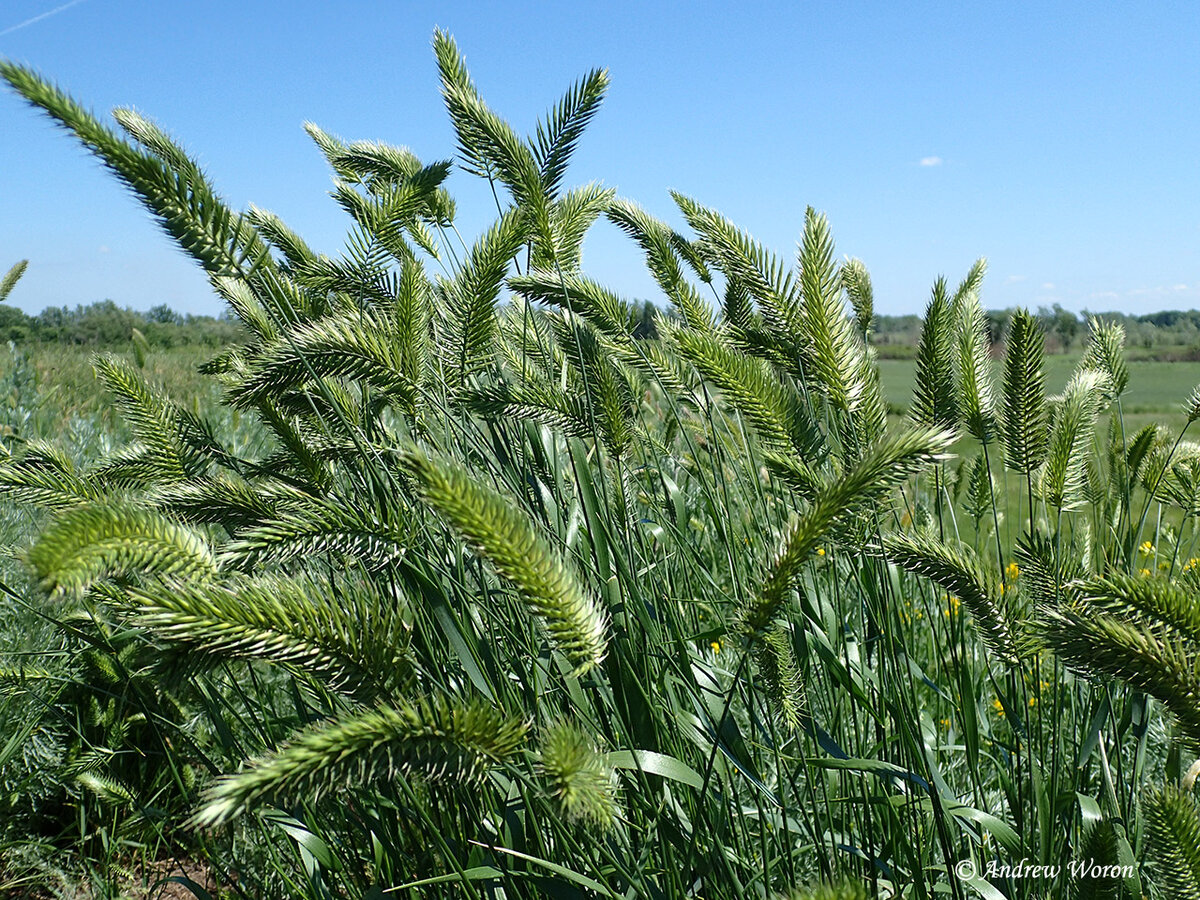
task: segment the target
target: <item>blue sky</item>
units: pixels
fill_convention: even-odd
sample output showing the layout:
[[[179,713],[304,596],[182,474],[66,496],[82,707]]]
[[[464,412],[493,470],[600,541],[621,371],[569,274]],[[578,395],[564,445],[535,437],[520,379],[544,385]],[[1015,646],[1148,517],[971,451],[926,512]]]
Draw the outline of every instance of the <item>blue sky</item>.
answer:
[[[33,65],[97,112],[128,104],[157,120],[195,153],[229,202],[272,209],[322,251],[337,252],[348,221],[328,196],[330,174],[300,125],[306,118],[347,139],[371,138],[407,145],[428,162],[453,155],[454,138],[440,100],[430,40],[435,25],[453,33],[486,100],[521,131],[527,130],[569,84],[593,66],[609,67],[613,87],[575,157],[568,184],[600,180],[679,226],[667,189],[676,189],[718,209],[781,254],[793,258],[806,204],[827,212],[841,254],[862,257],[872,273],[879,312],[919,312],[937,274],[960,277],[978,255],[991,261],[983,298],[988,307],[1061,304],[1070,309],[1144,311],[1200,305],[1200,3],[786,3],[742,4],[557,3],[257,2],[154,3],[139,0],[5,0],[0,5],[0,56]],[[10,300],[28,310],[108,299],[141,309],[163,302],[192,313],[219,310],[203,278],[98,163],[10,92],[0,95],[0,268],[27,256],[31,267]],[[633,248],[609,225],[589,234],[585,270],[628,297],[658,297]],[[458,171],[448,185],[458,198],[463,234],[482,231],[493,208],[485,186]]]

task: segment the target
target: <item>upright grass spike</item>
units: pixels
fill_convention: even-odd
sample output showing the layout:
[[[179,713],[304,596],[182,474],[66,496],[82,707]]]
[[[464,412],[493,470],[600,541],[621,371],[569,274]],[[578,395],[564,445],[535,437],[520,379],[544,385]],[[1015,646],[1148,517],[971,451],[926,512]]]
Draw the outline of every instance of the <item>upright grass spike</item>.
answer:
[[[855,322],[860,336],[865,340],[869,339],[875,320],[872,283],[865,263],[861,259],[854,258],[848,260],[841,268],[842,285],[851,303],[855,316]]]
[[[1108,375],[1109,382],[1105,389],[1106,394],[1114,399],[1119,398],[1126,390],[1129,380],[1129,373],[1124,354],[1125,330],[1120,323],[1113,321],[1105,321],[1093,316],[1089,318],[1090,333],[1088,346],[1080,363],[1080,369],[1095,369]]]
[[[104,354],[95,358],[93,365],[97,375],[117,401],[133,427],[137,438],[153,451],[152,466],[147,472],[148,480],[165,480],[202,474],[209,464],[205,455],[197,450],[187,438],[189,430],[188,417],[160,391],[149,386],[141,372],[131,363],[112,354]]]
[[[1098,866],[1108,870],[1116,870],[1121,864],[1121,851],[1118,833],[1111,820],[1106,818],[1087,824],[1082,829],[1082,843],[1076,855],[1077,861],[1087,866]],[[1121,900],[1129,894],[1123,890],[1122,879],[1112,876],[1102,875],[1097,877],[1081,878],[1073,896],[1074,900]]]
[[[1034,532],[1023,536],[1019,541],[1014,552],[1014,559],[1018,566],[1024,591],[1036,604],[1054,606],[1077,598],[1076,583],[1084,575],[1079,558],[1068,551],[1072,548],[1055,548],[1054,543],[1048,536]]]
[[[573,85],[549,113],[538,122],[534,136],[529,142],[544,190],[551,197],[559,197],[569,161],[585,128],[599,109],[609,85],[608,71],[604,69],[593,69]]]
[[[590,421],[614,456],[624,456],[633,441],[634,398],[629,375],[602,345],[596,331],[578,318],[563,319],[555,318],[550,321],[554,328],[558,345],[578,376],[578,388],[584,395],[588,405]]]
[[[439,29],[434,36],[434,48],[442,83],[442,94],[458,137],[459,150],[468,165],[468,170],[490,178],[496,176],[509,191],[517,205],[528,218],[532,236],[546,248],[554,246],[549,207],[554,197],[542,177],[538,162],[529,146],[517,136],[510,125],[493,112],[482,100],[466,68],[464,60],[452,38]]]
[[[257,269],[274,267],[267,247],[247,220],[228,209],[193,165],[174,166],[182,152],[157,129],[142,131],[140,137],[161,145],[169,160],[129,144],[59,89],[37,76],[32,70],[7,62],[0,62],[0,74],[22,96],[71,131],[135,193],[179,246],[201,263],[210,277],[233,275],[245,278]],[[135,119],[125,112],[124,117],[133,124]],[[138,116],[138,123],[150,124]]]
[[[958,411],[967,432],[985,445],[996,438],[997,429],[988,336],[986,319],[976,289],[968,290],[961,286],[952,303],[955,318],[957,353],[956,382]],[[983,267],[978,263],[965,283],[977,283],[982,280]]]
[[[1089,427],[1093,424],[1109,381],[1107,374],[1091,369],[1078,369],[1071,378],[1058,402],[1053,422],[1047,456],[1040,481],[1041,493],[1048,503],[1059,509],[1068,509],[1077,503],[1084,485],[1085,467],[1085,444],[1090,438]]]
[[[987,648],[1006,666],[1017,666],[1020,661],[1012,616],[1005,603],[995,576],[967,546],[955,547],[930,537],[895,532],[884,535],[883,548],[888,559],[907,571],[926,577],[961,601],[971,613],[978,634]]]
[[[972,296],[978,297],[987,271],[987,260],[981,257],[972,264],[967,274],[957,287],[952,297],[952,304],[957,307]]]
[[[396,325],[394,336],[399,345],[399,357],[404,378],[414,389],[414,396],[408,411],[415,416],[419,394],[430,378],[432,351],[432,289],[420,261],[410,260],[403,264],[399,283],[395,292],[394,320]]]
[[[550,220],[552,243],[549,247],[535,244],[532,262],[534,266],[553,267],[562,272],[578,272],[581,266],[583,242],[586,234],[598,217],[606,212],[615,194],[615,190],[592,183],[570,191],[554,201],[550,208]]]
[[[1043,337],[1038,320],[1025,309],[1019,308],[1013,313],[1007,344],[1003,389],[1002,439],[1005,450],[1005,462],[1011,468],[1030,477],[1045,459],[1049,443],[1047,413],[1045,399],[1045,372],[1043,366]]]
[[[918,347],[913,401],[910,406],[909,415],[913,422],[933,427],[956,428],[959,421],[958,407],[955,386],[955,324],[954,309],[946,291],[945,279],[939,277],[934,286],[931,299],[926,309]]]
[[[478,700],[467,701],[434,695],[412,702],[353,712],[334,722],[318,724],[274,753],[254,761],[244,771],[218,780],[207,792],[203,804],[191,821],[196,828],[221,825],[269,800],[318,803],[330,796],[401,777],[420,776],[430,781],[463,788],[477,784],[491,767],[510,758],[518,750],[527,726]]]
[[[607,653],[608,616],[594,597],[581,585],[569,565],[550,548],[529,519],[513,502],[475,480],[460,466],[447,460],[434,460],[418,451],[409,451],[402,458],[402,463],[417,481],[423,499],[455,528],[475,551],[490,562],[500,574],[514,584],[536,618],[542,623],[553,645],[565,655],[580,675],[600,664]]]
[[[25,272],[28,266],[28,260],[20,260],[11,267],[0,280],[0,302],[6,301],[16,284]]]
[[[82,592],[100,579],[138,574],[205,580],[216,575],[216,562],[206,542],[200,535],[154,510],[116,501],[107,500],[77,506],[61,514],[41,534],[28,553],[27,559],[43,588],[52,593]]]
[[[961,478],[965,479],[966,492],[963,501],[963,509],[975,522],[977,532],[982,519],[991,513],[995,487],[985,456],[980,452],[968,461],[961,472]]]
[[[1193,389],[1193,391],[1184,405],[1184,411],[1187,416],[1187,420],[1189,424],[1200,418],[1200,385]]]
[[[850,448],[852,457],[864,446],[881,436],[886,424],[886,410],[866,347],[846,315],[842,294],[843,284],[834,260],[834,247],[827,220],[809,207],[806,212],[804,233],[799,253],[800,318],[800,343],[810,379],[828,399],[836,414],[843,418],[840,438]]]
[[[496,324],[496,305],[510,262],[524,241],[527,234],[523,214],[517,208],[511,208],[474,245],[467,260],[451,281],[439,279],[445,312],[449,320],[443,324],[444,364],[451,374],[451,384],[459,388],[474,373],[491,362]]]

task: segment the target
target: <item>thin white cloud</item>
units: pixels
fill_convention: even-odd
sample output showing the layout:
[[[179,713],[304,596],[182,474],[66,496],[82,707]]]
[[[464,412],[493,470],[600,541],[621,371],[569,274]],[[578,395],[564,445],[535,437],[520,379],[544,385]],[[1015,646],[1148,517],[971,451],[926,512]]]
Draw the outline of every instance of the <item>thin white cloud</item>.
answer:
[[[106,245],[101,245],[98,249],[101,254],[106,254],[110,252],[110,247]]]
[[[1172,290],[1178,292],[1189,290],[1188,289],[1188,285],[1184,283],[1173,285]]]
[[[39,14],[0,31],[0,36],[4,36],[34,24],[42,20],[55,15],[83,2],[85,0],[70,0],[70,1],[46,12]]]
[[[1044,291],[1053,291],[1056,287],[1054,283],[1046,282],[1041,285],[1041,289]]]
[[[929,156],[921,159],[919,165],[923,167],[934,167],[939,166],[943,163],[943,159],[938,156]]]
[[[1004,281],[1004,284],[1012,284],[1022,282],[1028,277],[1025,275],[1012,274],[1007,276]]]

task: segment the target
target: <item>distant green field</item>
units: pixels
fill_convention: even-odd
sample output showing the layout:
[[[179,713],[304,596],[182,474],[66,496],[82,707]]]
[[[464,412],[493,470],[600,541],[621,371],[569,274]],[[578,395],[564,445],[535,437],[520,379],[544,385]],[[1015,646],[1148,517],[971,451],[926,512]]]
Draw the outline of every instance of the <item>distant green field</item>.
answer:
[[[1130,385],[1121,402],[1127,425],[1134,429],[1152,421],[1156,421],[1175,429],[1183,426],[1185,419],[1180,409],[1200,380],[1200,362],[1130,361]],[[911,401],[915,371],[915,360],[879,360],[882,383],[886,398],[896,408],[906,409]],[[1076,354],[1046,357],[1047,389],[1051,394],[1061,391],[1078,361]],[[1002,361],[998,360],[995,367],[997,378],[1002,376]]]

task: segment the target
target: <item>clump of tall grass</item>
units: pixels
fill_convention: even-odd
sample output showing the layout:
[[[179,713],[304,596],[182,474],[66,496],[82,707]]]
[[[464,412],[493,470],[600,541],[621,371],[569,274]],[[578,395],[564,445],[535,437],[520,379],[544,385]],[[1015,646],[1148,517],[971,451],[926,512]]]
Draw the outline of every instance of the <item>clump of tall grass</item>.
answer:
[[[1170,787],[1141,801],[1148,785],[1180,780],[1197,734],[1194,607],[1166,577],[1194,578],[1195,509],[1186,447],[1154,430],[1126,435],[1119,404],[1127,382],[1118,329],[1096,323],[1090,349],[1061,397],[1045,397],[1041,336],[1028,313],[1014,316],[1002,379],[994,373],[981,304],[982,262],[953,291],[939,279],[924,322],[910,420],[889,423],[872,346],[873,290],[862,262],[838,263],[827,219],[808,209],[796,264],[786,263],[714,209],[675,194],[688,235],[598,185],[567,189],[568,161],[609,85],[606,72],[588,72],[524,138],[484,102],[454,41],[439,31],[433,48],[463,168],[493,184],[498,218],[470,244],[460,236],[447,183],[452,161],[423,162],[404,148],[307,129],[335,173],[334,197],[354,222],[343,256],[319,255],[273,213],[228,209],[185,150],[145,117],[118,110],[115,131],[27,68],[0,66],[10,85],[91,148],[203,269],[250,336],[202,367],[224,389],[225,418],[176,402],[129,362],[101,356],[95,368],[128,422],[131,441],[81,465],[38,444],[0,467],[0,489],[47,515],[23,556],[34,581],[9,588],[106,673],[102,696],[75,693],[91,676],[72,668],[38,698],[92,753],[74,783],[95,795],[115,834],[198,855],[243,890],[316,896],[501,892],[506,896],[704,897],[1025,896],[1028,884],[979,876],[989,861],[1166,860],[1161,883],[1186,894],[1196,804]],[[632,304],[583,274],[583,237],[602,215],[638,244],[667,304],[647,336]],[[946,464],[952,447],[973,457],[957,482]],[[1038,888],[1059,895],[1079,888],[1064,875]],[[78,717],[98,705],[109,711],[98,731]],[[1154,890],[1134,872],[1113,891]],[[96,833],[84,826],[72,836],[90,854]],[[154,766],[132,756],[151,745]]]

